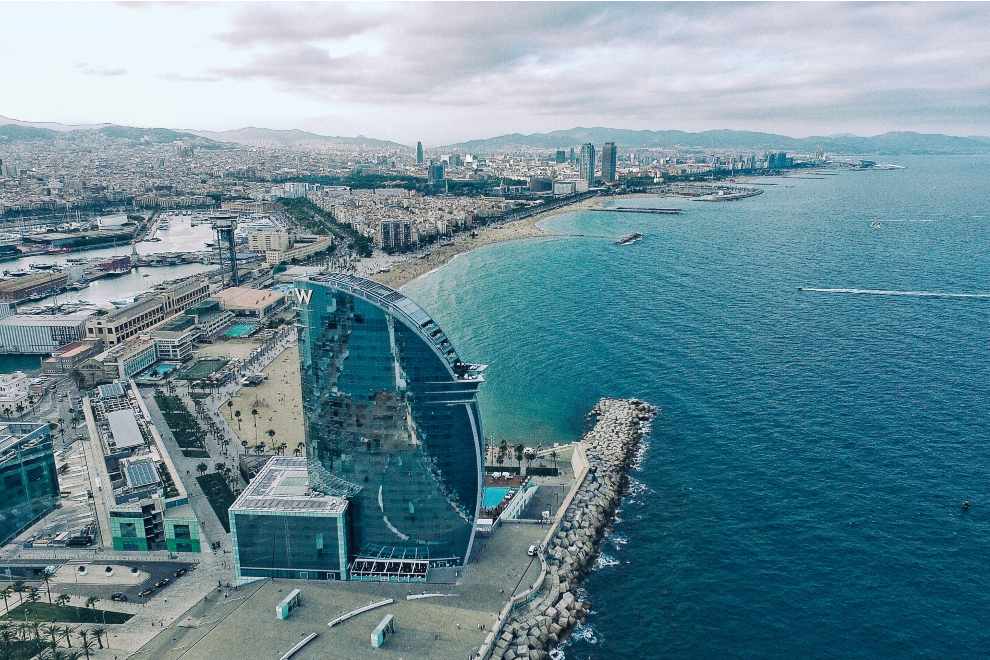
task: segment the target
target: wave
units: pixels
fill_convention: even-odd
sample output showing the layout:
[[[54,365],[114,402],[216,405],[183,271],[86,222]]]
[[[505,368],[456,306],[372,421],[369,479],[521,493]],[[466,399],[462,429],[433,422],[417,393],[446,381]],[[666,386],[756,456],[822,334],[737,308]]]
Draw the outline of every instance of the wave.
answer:
[[[599,552],[594,565],[593,570],[600,570],[602,569],[620,565],[621,563],[619,560],[603,552]]]
[[[841,288],[827,288],[799,287],[798,291],[805,292],[865,295],[892,296],[917,297],[940,298],[985,299],[990,299],[990,293],[957,293],[926,291],[910,291],[888,290]]]

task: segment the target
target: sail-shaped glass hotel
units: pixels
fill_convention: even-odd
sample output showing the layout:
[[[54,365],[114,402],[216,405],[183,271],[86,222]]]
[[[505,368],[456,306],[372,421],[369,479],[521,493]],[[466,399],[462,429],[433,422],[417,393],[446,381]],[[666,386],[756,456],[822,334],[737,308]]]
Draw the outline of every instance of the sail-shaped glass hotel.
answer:
[[[347,274],[328,274],[295,282],[300,291],[299,346],[309,488],[322,495],[346,500],[346,538],[347,574],[351,579],[426,579],[430,571],[464,564],[469,559],[480,498],[483,438],[476,396],[485,366],[463,363],[442,330],[424,310],[402,294],[378,283]]]

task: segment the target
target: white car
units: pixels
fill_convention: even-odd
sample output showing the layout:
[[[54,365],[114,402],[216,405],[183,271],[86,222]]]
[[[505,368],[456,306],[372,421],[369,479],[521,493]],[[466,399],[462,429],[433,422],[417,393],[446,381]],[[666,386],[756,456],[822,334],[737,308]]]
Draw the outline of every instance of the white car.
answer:
[[[534,543],[534,545],[530,545],[527,551],[527,555],[531,557],[533,557],[537,555],[537,547]]]

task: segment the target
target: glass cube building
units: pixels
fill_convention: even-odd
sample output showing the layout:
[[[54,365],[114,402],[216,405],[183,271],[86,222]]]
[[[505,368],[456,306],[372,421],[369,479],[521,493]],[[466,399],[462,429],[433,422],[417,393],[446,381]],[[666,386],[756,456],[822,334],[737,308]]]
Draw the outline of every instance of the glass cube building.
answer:
[[[12,422],[0,427],[0,545],[4,544],[49,512],[55,509],[60,493],[49,427],[45,424]]]
[[[350,579],[416,579],[432,568],[463,566],[470,555],[481,492],[483,435],[476,396],[485,366],[463,363],[441,328],[426,312],[403,294],[373,281],[337,272],[296,281],[300,312],[300,368],[309,480],[314,491],[347,500],[348,534],[346,547]]]

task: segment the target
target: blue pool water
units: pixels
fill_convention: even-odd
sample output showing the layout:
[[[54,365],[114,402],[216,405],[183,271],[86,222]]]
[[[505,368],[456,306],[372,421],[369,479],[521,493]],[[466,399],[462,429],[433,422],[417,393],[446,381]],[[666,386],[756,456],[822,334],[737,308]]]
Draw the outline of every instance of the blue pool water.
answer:
[[[247,323],[236,323],[231,325],[224,334],[224,336],[232,338],[239,338],[248,336],[254,332],[257,326],[255,324]]]
[[[510,488],[504,487],[497,487],[485,486],[483,492],[483,496],[482,509],[492,509],[499,505],[510,490]]]
[[[600,395],[643,396],[663,409],[598,567],[584,584],[594,612],[564,650],[567,658],[977,658],[990,648],[990,420],[990,300],[797,291],[799,287],[956,292],[990,292],[990,195],[986,195],[990,157],[898,157],[908,170],[844,173],[819,180],[779,180],[761,196],[731,203],[694,203],[684,200],[622,199],[624,205],[685,207],[680,217],[578,212],[548,222],[559,231],[614,236],[640,231],[646,238],[626,248],[592,237],[506,243],[470,253],[406,288],[442,324],[465,360],[490,363],[481,396],[484,430],[511,442],[568,441],[580,435],[586,411]]]

